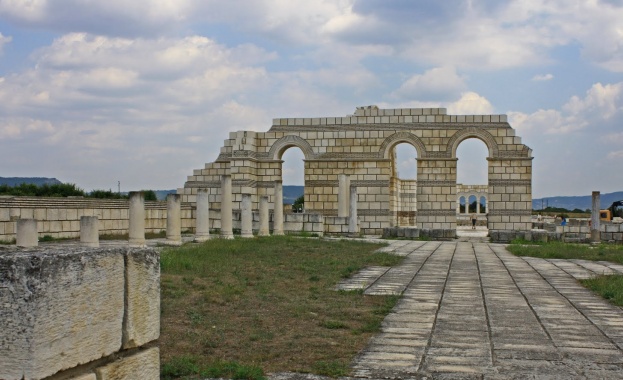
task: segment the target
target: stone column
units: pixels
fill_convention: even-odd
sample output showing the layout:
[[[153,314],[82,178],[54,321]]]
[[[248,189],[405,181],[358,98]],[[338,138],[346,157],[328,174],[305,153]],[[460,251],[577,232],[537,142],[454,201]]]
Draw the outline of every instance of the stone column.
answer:
[[[253,238],[252,225],[253,216],[252,207],[251,194],[242,194],[241,209],[241,238]]]
[[[37,219],[18,219],[16,222],[16,245],[20,247],[34,247],[38,246],[38,238]]]
[[[349,213],[349,198],[350,176],[343,174],[338,174],[338,217],[348,217]]]
[[[269,217],[268,200],[268,196],[261,196],[259,206],[259,229],[258,236],[269,236]]]
[[[283,190],[282,181],[278,180],[275,181],[274,194],[274,206],[273,229],[273,235],[284,235],[283,225],[284,221],[283,208]]]
[[[232,221],[233,217],[232,206],[232,181],[230,175],[221,175],[221,228],[220,237],[224,239],[234,239],[233,232]]]
[[[591,224],[591,242],[600,242],[600,191],[592,191],[592,201]]]
[[[81,245],[89,247],[99,247],[99,222],[97,216],[81,216],[80,221],[80,239]]]
[[[166,233],[167,237],[166,244],[169,245],[182,245],[181,232],[181,199],[180,195],[176,194],[167,194],[167,229]]]
[[[132,247],[146,247],[145,238],[145,211],[144,194],[141,192],[129,192],[129,245]]]
[[[354,234],[360,233],[359,232],[357,209],[358,204],[357,187],[351,186],[349,195],[350,199],[349,216],[349,233]]]
[[[206,241],[210,239],[209,211],[209,195],[207,189],[199,189],[197,193],[196,204],[196,221],[195,242],[202,242]]]

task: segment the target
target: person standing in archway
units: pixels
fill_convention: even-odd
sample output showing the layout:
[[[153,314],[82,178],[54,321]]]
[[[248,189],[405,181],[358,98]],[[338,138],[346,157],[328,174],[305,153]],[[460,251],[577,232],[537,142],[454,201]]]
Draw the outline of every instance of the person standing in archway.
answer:
[[[476,225],[477,219],[475,214],[471,214],[472,229],[476,229]]]

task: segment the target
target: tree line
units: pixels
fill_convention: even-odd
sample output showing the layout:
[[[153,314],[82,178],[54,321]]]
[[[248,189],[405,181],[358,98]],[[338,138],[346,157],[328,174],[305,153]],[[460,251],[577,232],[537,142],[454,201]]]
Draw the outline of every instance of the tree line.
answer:
[[[70,183],[54,184],[47,184],[39,185],[22,183],[16,186],[0,185],[0,195],[19,196],[48,197],[80,197],[102,199],[127,199],[130,197],[126,194],[122,194],[108,190],[93,190],[90,192],[86,192],[75,185]],[[146,201],[158,201],[156,194],[153,190],[141,190],[144,194]]]

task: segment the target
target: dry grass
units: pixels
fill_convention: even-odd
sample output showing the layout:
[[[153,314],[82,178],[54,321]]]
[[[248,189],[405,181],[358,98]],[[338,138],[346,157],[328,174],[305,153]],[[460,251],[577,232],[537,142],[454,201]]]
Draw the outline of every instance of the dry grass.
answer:
[[[196,372],[222,362],[232,362],[259,367],[266,372],[285,371],[307,372],[337,376],[346,374],[353,358],[364,346],[372,334],[377,331],[383,318],[395,304],[396,297],[365,296],[357,292],[338,292],[331,290],[340,279],[367,265],[396,265],[402,258],[374,252],[380,245],[349,241],[329,241],[288,237],[272,237],[258,239],[212,240],[203,244],[168,250],[162,253],[162,315],[161,352],[163,365],[172,365],[177,362],[191,363],[194,369],[186,373]]]

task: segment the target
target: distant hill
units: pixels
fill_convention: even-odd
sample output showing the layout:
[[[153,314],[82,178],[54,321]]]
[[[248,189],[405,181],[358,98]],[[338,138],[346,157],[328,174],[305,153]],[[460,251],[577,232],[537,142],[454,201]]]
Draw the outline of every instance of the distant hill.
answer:
[[[23,183],[28,184],[34,184],[38,186],[41,186],[45,184],[49,185],[58,184],[62,184],[62,182],[55,178],[35,177],[0,177],[0,185],[7,185],[12,187],[14,186],[18,186]]]
[[[592,195],[585,196],[558,196],[535,199],[533,199],[533,209],[538,210],[547,207],[555,207],[564,208],[569,210],[578,209],[584,210],[592,208]],[[605,194],[600,194],[600,208],[604,209],[610,206],[614,201],[623,200],[623,191]]]
[[[293,204],[295,200],[299,197],[304,194],[304,186],[283,185],[283,203],[286,204]]]
[[[158,200],[161,201],[166,200],[167,195],[170,194],[176,194],[177,190],[154,190],[155,193]]]

